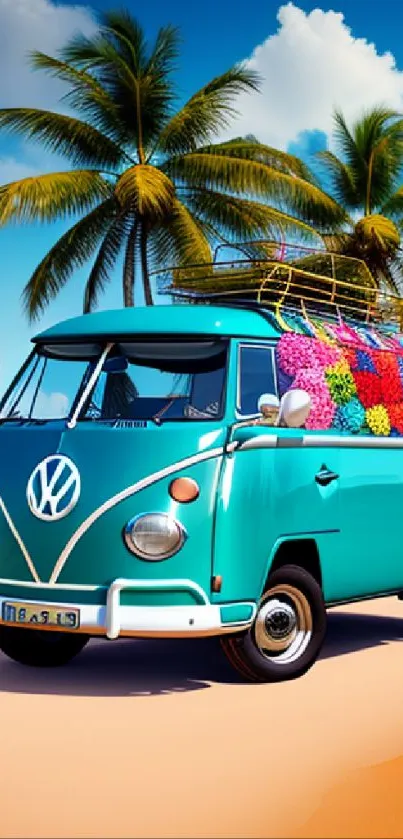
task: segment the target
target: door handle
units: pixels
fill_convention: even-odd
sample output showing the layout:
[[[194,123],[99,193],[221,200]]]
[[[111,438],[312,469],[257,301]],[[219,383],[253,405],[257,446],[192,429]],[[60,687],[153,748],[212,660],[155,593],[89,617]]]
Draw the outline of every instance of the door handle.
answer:
[[[321,486],[325,486],[329,485],[332,481],[337,480],[340,476],[336,473],[331,471],[324,465],[315,476],[315,482]]]

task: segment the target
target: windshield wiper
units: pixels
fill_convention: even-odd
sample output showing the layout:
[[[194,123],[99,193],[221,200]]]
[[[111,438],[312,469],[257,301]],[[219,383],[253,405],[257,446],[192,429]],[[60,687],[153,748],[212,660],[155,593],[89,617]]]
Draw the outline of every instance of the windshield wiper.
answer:
[[[161,425],[161,418],[163,415],[175,401],[175,398],[171,398],[154,416],[151,417],[151,421],[152,421],[159,426]]]

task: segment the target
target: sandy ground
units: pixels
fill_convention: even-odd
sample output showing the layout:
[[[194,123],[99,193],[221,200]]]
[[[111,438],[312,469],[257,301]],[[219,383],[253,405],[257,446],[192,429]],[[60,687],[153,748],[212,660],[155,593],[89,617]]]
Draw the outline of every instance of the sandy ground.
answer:
[[[403,836],[403,804],[399,807],[403,778],[403,604],[394,598],[336,610],[329,614],[328,640],[320,660],[304,678],[276,685],[243,685],[223,659],[215,640],[175,641],[95,641],[69,666],[59,671],[32,671],[0,657],[0,837],[192,837],[382,837]]]

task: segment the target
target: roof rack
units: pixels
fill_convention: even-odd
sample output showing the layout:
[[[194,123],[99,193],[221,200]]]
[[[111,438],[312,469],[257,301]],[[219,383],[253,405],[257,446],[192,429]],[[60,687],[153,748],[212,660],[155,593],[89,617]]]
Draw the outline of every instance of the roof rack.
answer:
[[[257,302],[252,300],[239,298],[235,300],[228,299],[224,294],[191,293],[184,293],[176,290],[171,292],[172,298],[187,300],[192,299],[194,304],[215,304],[227,308],[239,308],[255,312],[265,318],[264,319],[277,329],[279,325],[276,319],[276,314],[275,307]],[[339,314],[335,311],[327,311],[319,306],[317,306],[312,310],[306,307],[307,313],[319,319],[323,319],[330,322],[339,323]],[[290,304],[281,306],[281,315],[301,316],[302,312],[300,306]],[[355,319],[346,314],[344,317],[345,323],[353,325],[359,323],[359,319]]]
[[[158,279],[160,290],[176,299],[196,303],[216,303],[232,306],[237,303],[242,307],[259,311],[266,310],[268,321],[270,313],[287,312],[301,315],[302,308],[308,315],[333,320],[342,314],[344,319],[354,322],[393,323],[403,327],[403,299],[391,294],[377,286],[366,264],[360,260],[328,252],[291,245],[282,245],[284,259],[280,260],[276,257],[275,247],[279,247],[278,243],[257,242],[255,247],[266,248],[269,256],[190,265],[185,267],[174,266],[155,273]]]

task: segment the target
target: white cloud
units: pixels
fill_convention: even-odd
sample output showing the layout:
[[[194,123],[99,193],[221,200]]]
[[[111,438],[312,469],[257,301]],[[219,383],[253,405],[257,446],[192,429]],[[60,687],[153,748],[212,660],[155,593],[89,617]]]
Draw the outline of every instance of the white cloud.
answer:
[[[40,172],[35,164],[31,165],[30,164],[19,160],[11,156],[0,156],[0,184],[5,184],[13,182],[13,181],[40,174]]]
[[[34,417],[37,418],[65,418],[68,414],[70,403],[69,399],[64,393],[54,392],[47,394],[40,390],[35,404]]]
[[[59,99],[65,89],[61,83],[49,77],[41,71],[32,71],[29,64],[28,54],[36,49],[54,56],[70,37],[80,31],[88,35],[95,31],[96,24],[89,8],[81,6],[55,4],[48,0],[0,0],[0,107],[17,107],[22,106],[51,108],[56,107]]]
[[[62,156],[52,152],[46,151],[40,146],[27,141],[20,144],[20,153],[18,156],[11,154],[0,154],[0,184],[7,184],[17,180],[29,177],[33,177],[57,171],[63,171],[71,167],[69,161]]]
[[[252,133],[268,144],[284,148],[304,130],[320,130],[330,135],[332,128],[332,112],[335,106],[341,108],[348,121],[356,119],[362,110],[383,102],[398,110],[403,105],[403,73],[397,69],[392,53],[379,54],[375,46],[364,39],[353,36],[341,13],[333,11],[325,12],[318,8],[308,14],[290,2],[280,7],[278,13],[279,30],[255,49],[247,64],[261,74],[263,81],[260,94],[241,94],[236,106],[241,115],[226,133],[226,137],[242,134]]]
[[[70,401],[66,394],[59,392],[52,392],[48,394],[40,389],[35,402],[35,407],[32,415],[34,419],[43,419],[47,418],[56,419],[67,417],[70,405]],[[31,409],[32,393],[28,393],[21,401],[18,406],[18,410],[21,416],[28,416]]]
[[[36,49],[54,56],[68,39],[78,32],[90,35],[96,30],[96,24],[89,7],[55,4],[49,0],[0,0],[0,107],[35,107],[62,110],[60,99],[66,89],[65,85],[41,71],[32,71],[29,62],[29,53]],[[14,135],[2,131],[0,157],[0,185],[20,179],[68,167],[66,161],[32,143],[19,141],[15,150]]]
[[[70,408],[70,398],[64,393],[55,391],[48,394],[40,389],[35,401],[35,406],[31,416],[35,419],[62,419],[67,416]],[[16,408],[18,416],[27,417],[31,411],[33,394],[29,390],[22,398],[19,402]],[[8,401],[4,407],[1,416],[7,416],[11,408],[11,403]]]

